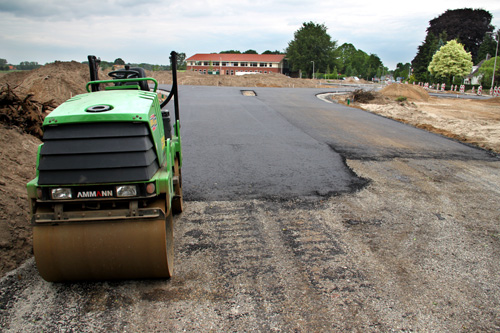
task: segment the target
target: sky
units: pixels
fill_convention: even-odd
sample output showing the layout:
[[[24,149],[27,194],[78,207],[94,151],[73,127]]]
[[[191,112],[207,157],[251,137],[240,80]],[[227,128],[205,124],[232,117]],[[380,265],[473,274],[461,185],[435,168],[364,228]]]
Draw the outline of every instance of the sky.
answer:
[[[0,0],[0,57],[13,64],[18,64],[23,61],[35,61],[41,64],[57,61],[85,61],[90,53],[108,61],[113,61],[118,57],[129,63],[168,64],[170,51],[184,52],[189,57],[197,53],[210,53],[231,50],[245,51],[251,49],[261,53],[267,50],[284,50],[305,21],[326,25],[328,34],[339,44],[349,43],[369,54],[376,54],[389,69],[395,69],[397,63],[411,62],[415,56],[419,45],[424,41],[429,22],[449,9],[470,8],[488,10],[493,16],[492,25],[500,29],[500,0],[393,1],[383,0],[330,1],[320,0],[184,0],[180,1],[164,0],[91,0],[79,1],[57,0]]]

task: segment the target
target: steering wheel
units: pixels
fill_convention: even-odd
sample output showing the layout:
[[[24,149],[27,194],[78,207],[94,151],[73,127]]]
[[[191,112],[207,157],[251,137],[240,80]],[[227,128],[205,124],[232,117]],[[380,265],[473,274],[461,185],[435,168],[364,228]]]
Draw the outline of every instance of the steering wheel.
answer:
[[[115,79],[134,78],[139,78],[140,75],[138,71],[132,70],[117,70],[109,73],[107,74],[111,77]]]

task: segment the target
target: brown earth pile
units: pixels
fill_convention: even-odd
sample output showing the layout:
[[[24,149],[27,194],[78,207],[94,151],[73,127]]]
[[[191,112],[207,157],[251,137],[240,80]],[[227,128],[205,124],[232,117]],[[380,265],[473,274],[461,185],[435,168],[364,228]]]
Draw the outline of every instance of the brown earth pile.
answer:
[[[196,85],[219,86],[250,87],[274,87],[297,88],[310,88],[319,87],[320,85],[318,80],[301,79],[291,78],[281,74],[272,73],[264,74],[249,74],[240,76],[232,75],[211,75],[201,74],[197,72],[189,71],[178,73],[178,83],[181,85]],[[157,79],[160,84],[172,84],[172,76],[170,71],[155,71],[157,72],[146,71],[147,75],[156,79]]]
[[[366,103],[385,104],[391,101],[390,100],[389,98],[376,91],[370,90],[356,89],[352,94],[352,101],[358,103]]]
[[[0,124],[0,240],[0,277],[18,266],[25,260],[32,256],[32,232],[29,220],[29,213],[30,209],[27,197],[26,185],[35,175],[35,169],[37,148],[41,141],[33,136],[24,134],[17,128],[7,128]]]
[[[429,95],[425,89],[419,86],[406,84],[390,84],[381,90],[380,93],[385,96],[392,98],[405,97],[411,101],[428,101]]]
[[[57,61],[31,71],[22,71],[9,73],[0,77],[0,87],[8,84],[18,96],[33,95],[33,99],[45,103],[53,100],[57,106],[66,100],[77,94],[84,93],[86,84],[89,80],[89,71],[87,65],[76,62],[61,62]]]

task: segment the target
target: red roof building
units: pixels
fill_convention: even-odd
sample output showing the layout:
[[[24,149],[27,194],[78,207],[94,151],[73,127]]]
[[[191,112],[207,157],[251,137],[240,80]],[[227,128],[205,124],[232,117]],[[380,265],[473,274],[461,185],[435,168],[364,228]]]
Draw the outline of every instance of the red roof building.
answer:
[[[203,74],[237,75],[252,73],[260,73],[265,74],[273,72],[274,73],[283,73],[285,55],[283,54],[278,55],[274,54],[196,54],[186,59],[188,70],[196,71]]]

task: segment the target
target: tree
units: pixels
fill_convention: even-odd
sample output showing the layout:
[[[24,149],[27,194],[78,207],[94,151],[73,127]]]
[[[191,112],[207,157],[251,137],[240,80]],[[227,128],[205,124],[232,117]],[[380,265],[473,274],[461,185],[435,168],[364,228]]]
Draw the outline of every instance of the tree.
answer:
[[[341,72],[345,73],[348,76],[358,76],[367,79],[371,79],[376,75],[378,68],[383,67],[383,63],[377,55],[373,54],[368,55],[367,53],[361,50],[356,49],[353,44],[347,43],[343,43],[337,50],[340,56],[340,62],[342,63]]]
[[[496,40],[493,38],[492,34],[488,33],[487,32],[484,36],[483,41],[479,48],[478,53],[478,61],[484,60],[489,53],[490,57],[494,57],[495,55],[497,44]],[[500,30],[494,35],[496,39],[497,37],[499,32],[500,34]]]
[[[495,61],[495,57],[492,58],[484,62],[480,68],[478,69],[478,73],[482,74],[481,82],[483,86],[490,86],[492,82],[492,75],[494,67]],[[495,78],[494,85],[497,85],[500,80],[500,57],[497,57],[496,59]]]
[[[115,58],[114,65],[125,65],[125,63],[123,59],[121,58],[117,58],[116,60]]]
[[[302,27],[294,33],[294,39],[289,42],[286,52],[290,65],[292,71],[302,70],[307,72],[308,77],[312,77],[313,67],[313,60],[315,68],[325,68],[329,65],[332,67],[337,64],[336,41],[332,41],[330,36],[328,35],[326,26],[323,24],[317,24],[311,22],[307,23],[303,23]]]
[[[428,69],[431,74],[440,77],[448,79],[449,82],[453,76],[464,77],[470,73],[473,65],[472,61],[472,57],[470,53],[465,51],[464,45],[459,43],[455,40],[450,41],[437,52],[434,55]]]
[[[267,50],[262,53],[263,54],[274,54],[278,55],[283,53],[282,52],[277,50],[273,51]]]
[[[425,40],[418,48],[418,51],[415,57],[412,61],[412,67],[414,70],[414,74],[417,81],[425,82],[430,81],[430,76],[428,70],[428,66],[431,61],[433,56],[438,49],[438,39],[433,33],[428,33]]]
[[[226,50],[228,51],[222,51],[218,53],[220,54],[241,54],[241,52],[237,50]]]
[[[180,70],[185,70],[187,66],[185,59],[186,59],[186,54],[184,53],[177,53],[177,57],[176,61],[177,69]]]
[[[7,70],[9,69],[7,60],[5,59],[0,58],[0,70]]]
[[[258,52],[252,49],[250,49],[244,52],[242,53],[245,54],[258,54]]]
[[[393,76],[396,78],[402,78],[407,80],[409,77],[410,63],[402,64],[404,63],[398,63],[394,72]]]
[[[427,29],[427,33],[431,33],[437,36],[446,30],[447,38],[445,41],[456,39],[463,44],[466,51],[470,52],[475,63],[479,60],[477,58],[479,48],[483,40],[485,33],[493,31],[493,26],[491,25],[492,15],[487,11],[483,9],[478,9],[465,8],[461,9],[449,10],[446,11],[438,17],[430,21]]]
[[[35,69],[40,67],[41,65],[38,64],[38,62],[34,62],[24,61],[22,62],[20,62],[20,64],[16,66],[17,69],[22,70],[30,70]]]
[[[366,74],[364,78],[368,80],[372,79],[373,77],[378,76],[377,73],[383,65],[382,61],[380,59],[377,55],[373,54],[368,55],[367,63],[367,67]]]

